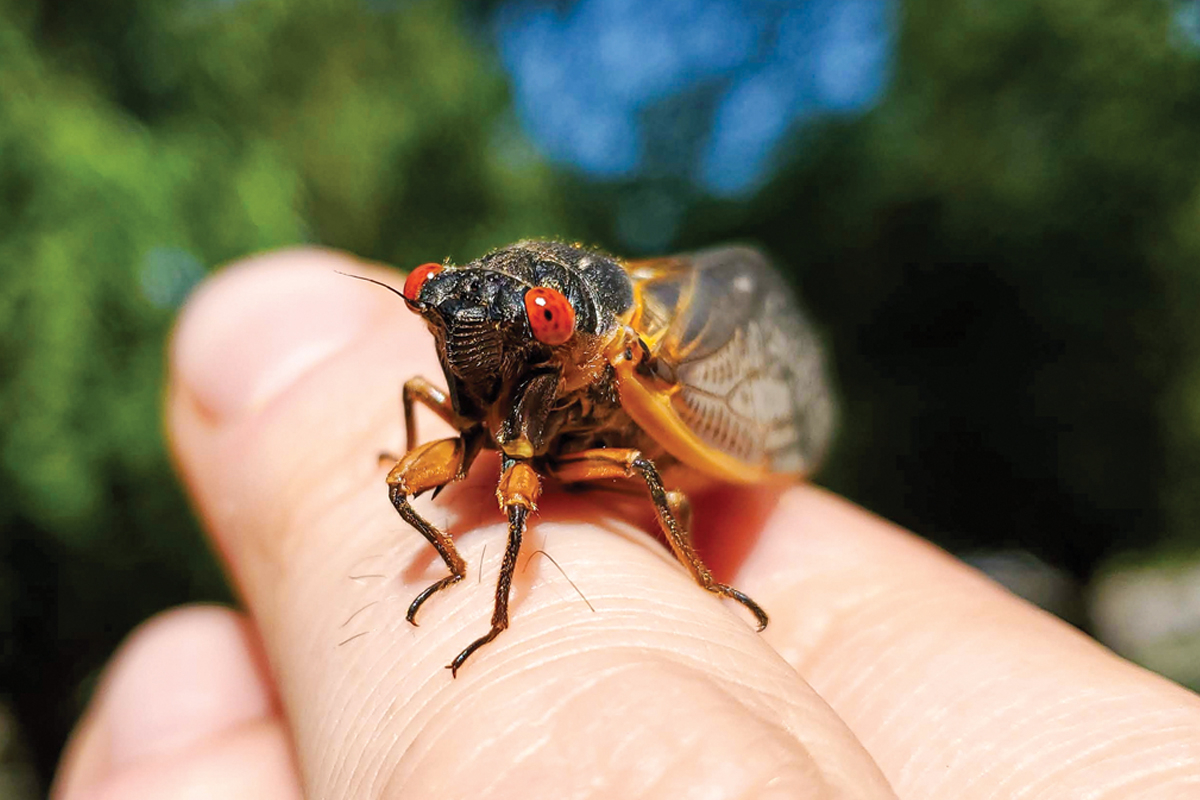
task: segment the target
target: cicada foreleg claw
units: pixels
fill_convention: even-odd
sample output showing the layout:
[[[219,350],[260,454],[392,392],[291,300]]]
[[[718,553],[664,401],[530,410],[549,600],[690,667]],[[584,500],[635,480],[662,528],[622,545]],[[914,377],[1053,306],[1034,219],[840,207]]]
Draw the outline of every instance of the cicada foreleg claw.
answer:
[[[388,474],[389,497],[401,518],[422,534],[436,550],[450,571],[450,575],[434,583],[418,594],[409,607],[406,617],[411,624],[417,625],[415,617],[422,604],[433,594],[461,580],[466,575],[466,565],[449,535],[434,526],[418,514],[409,502],[411,498],[431,489],[435,490],[464,475],[479,449],[479,437],[465,435],[430,442],[410,450]]]
[[[741,591],[717,581],[694,548],[691,541],[691,504],[682,492],[665,490],[656,466],[636,449],[604,448],[572,454],[559,459],[554,465],[552,471],[557,478],[565,483],[621,478],[641,477],[648,488],[658,521],[675,555],[705,590],[738,601],[754,615],[759,631],[764,630],[770,619],[759,605]]]

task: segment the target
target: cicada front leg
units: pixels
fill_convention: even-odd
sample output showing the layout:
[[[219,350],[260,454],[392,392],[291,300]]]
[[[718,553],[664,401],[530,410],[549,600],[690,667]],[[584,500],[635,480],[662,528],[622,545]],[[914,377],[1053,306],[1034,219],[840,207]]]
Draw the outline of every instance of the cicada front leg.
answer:
[[[535,510],[542,483],[536,471],[526,462],[504,457],[502,461],[502,471],[496,494],[502,510],[506,512],[508,519],[508,540],[497,583],[491,627],[488,633],[468,645],[448,666],[454,676],[465,661],[479,648],[489,643],[508,627],[508,606],[514,574],[529,512]]]
[[[420,402],[457,430],[465,430],[470,425],[457,415],[446,393],[423,377],[415,377],[405,382],[402,389],[402,409],[405,427],[405,453],[411,452],[417,445],[417,434],[415,410],[415,404]],[[399,461],[400,457],[385,450],[378,455],[380,464]]]
[[[446,422],[459,431],[466,429],[470,424],[458,416],[447,394],[423,377],[414,377],[404,383],[402,391],[402,403],[406,436],[405,448],[407,453],[417,446],[417,433],[415,411],[415,403],[419,402],[430,409]]]
[[[436,490],[464,476],[480,450],[483,442],[482,428],[472,428],[455,437],[433,441],[411,449],[391,470],[387,478],[390,499],[402,519],[422,534],[436,550],[450,571],[450,575],[432,584],[416,596],[410,605],[406,617],[409,622],[416,626],[415,617],[422,604],[435,593],[461,580],[466,575],[466,565],[450,537],[416,513],[410,503],[411,498],[431,489]]]
[[[556,460],[550,472],[564,483],[582,482],[607,479],[640,477],[646,484],[660,524],[678,560],[683,564],[702,587],[716,594],[734,599],[746,607],[755,616],[760,632],[768,623],[768,616],[758,604],[736,588],[717,582],[692,545],[690,533],[691,504],[682,492],[665,490],[657,467],[638,450],[621,448],[601,448],[568,455]]]

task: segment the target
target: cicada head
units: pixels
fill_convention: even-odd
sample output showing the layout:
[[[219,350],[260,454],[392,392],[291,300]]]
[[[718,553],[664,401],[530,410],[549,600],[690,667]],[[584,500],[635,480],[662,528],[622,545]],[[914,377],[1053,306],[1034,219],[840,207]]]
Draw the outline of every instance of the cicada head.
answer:
[[[530,374],[562,370],[565,362],[589,358],[603,336],[617,325],[618,316],[632,304],[632,291],[625,273],[615,261],[594,252],[554,242],[522,242],[491,253],[465,266],[426,264],[412,271],[403,291],[409,306],[423,317],[433,333],[455,410],[466,418],[482,418],[493,405],[513,396],[512,388],[520,387]]]

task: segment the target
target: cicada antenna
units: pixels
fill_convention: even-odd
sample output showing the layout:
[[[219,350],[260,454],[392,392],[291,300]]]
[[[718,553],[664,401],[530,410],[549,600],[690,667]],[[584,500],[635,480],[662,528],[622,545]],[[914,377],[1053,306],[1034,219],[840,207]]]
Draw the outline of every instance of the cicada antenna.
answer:
[[[386,289],[395,294],[407,302],[409,302],[402,292],[391,286],[383,282],[368,277],[340,271],[341,270],[333,270],[338,274],[377,285]]]

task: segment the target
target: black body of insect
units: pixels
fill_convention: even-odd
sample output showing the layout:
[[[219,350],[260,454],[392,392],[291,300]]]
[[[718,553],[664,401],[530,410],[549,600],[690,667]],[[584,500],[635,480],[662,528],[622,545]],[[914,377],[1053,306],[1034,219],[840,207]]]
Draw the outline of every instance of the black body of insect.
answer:
[[[412,623],[426,599],[465,577],[467,567],[450,537],[415,512],[410,498],[464,477],[481,449],[498,449],[502,459],[497,498],[508,519],[508,541],[499,576],[490,631],[466,647],[448,666],[455,675],[466,659],[508,627],[508,599],[528,514],[536,509],[543,475],[569,485],[616,479],[639,480],[647,490],[672,551],[703,588],[742,603],[764,628],[768,615],[741,591],[716,581],[690,543],[690,506],[684,493],[667,487],[674,481],[760,483],[798,480],[811,472],[826,446],[833,425],[833,406],[817,341],[787,286],[758,251],[736,246],[653,260],[626,262],[580,246],[548,241],[526,241],[499,249],[467,265],[425,264],[410,272],[403,291],[404,302],[424,319],[433,336],[447,386],[444,392],[420,376],[407,381],[402,392],[408,450],[388,475],[389,496],[398,513],[436,548],[450,572],[414,598],[406,616]],[[454,437],[417,445],[414,411],[420,402],[456,428]]]

